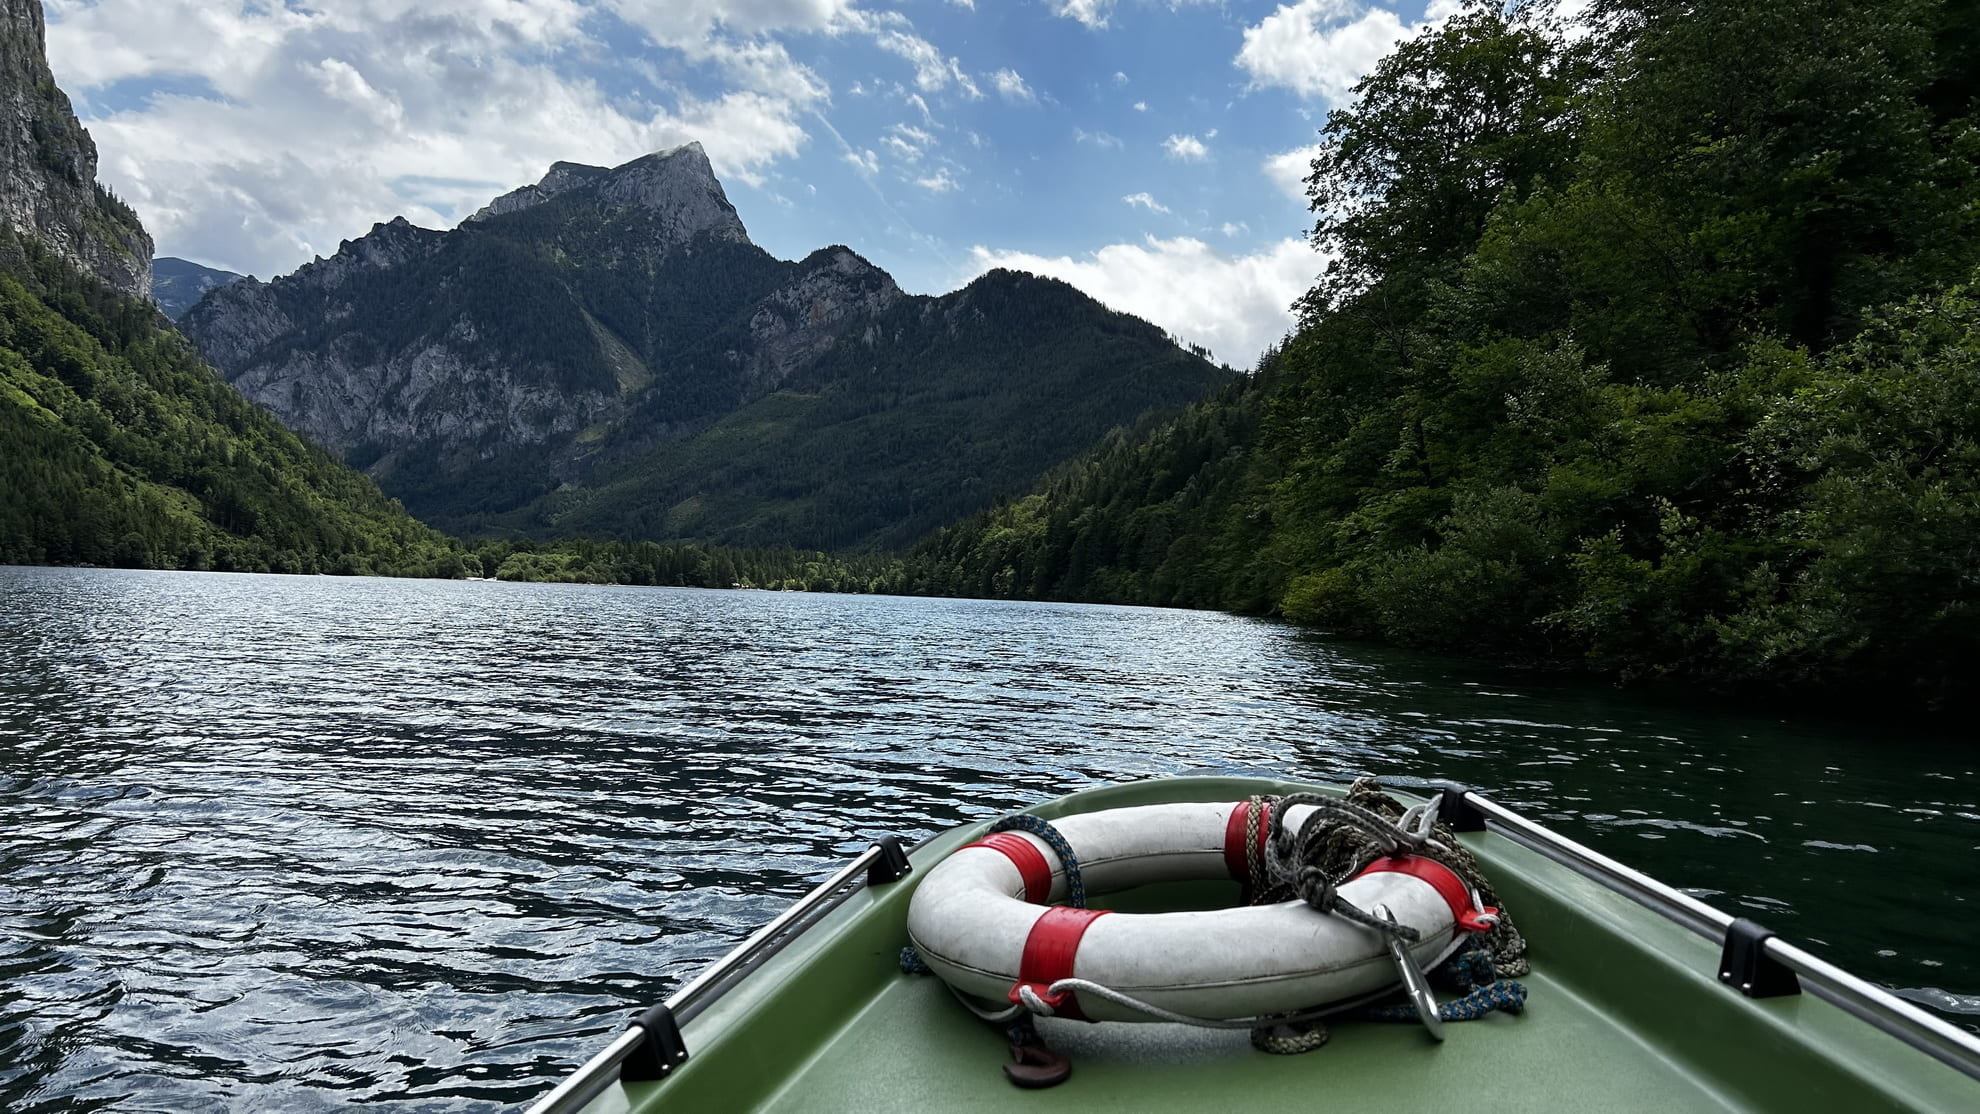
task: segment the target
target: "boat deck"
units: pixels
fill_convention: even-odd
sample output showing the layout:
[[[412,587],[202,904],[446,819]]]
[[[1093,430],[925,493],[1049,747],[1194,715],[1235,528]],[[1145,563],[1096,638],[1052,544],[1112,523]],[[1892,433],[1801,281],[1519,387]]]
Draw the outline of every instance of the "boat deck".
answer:
[[[903,975],[897,965],[909,890],[918,877],[856,894],[683,1027],[692,1056],[669,1080],[610,1087],[588,1107],[589,1114],[664,1111],[1055,1111],[1363,1107],[1387,1111],[1496,1109],[1529,1111],[1980,1110],[1980,1085],[1811,995],[1749,1000],[1716,982],[1717,947],[1629,900],[1501,836],[1464,835],[1530,943],[1527,1011],[1448,1025],[1441,1045],[1414,1024],[1336,1023],[1327,1046],[1299,1056],[1273,1056],[1253,1050],[1245,1033],[1164,1025],[1039,1022],[1047,1043],[1073,1060],[1072,1078],[1056,1088],[1028,1092],[1009,1085],[1000,1069],[1007,1055],[999,1032],[966,1012],[934,977]],[[1087,809],[1178,799],[1238,799],[1261,790],[1258,783],[1189,779],[1138,786],[1080,795]],[[1233,901],[1234,883],[1192,893],[1136,894],[1119,908]],[[913,855],[919,870],[978,833],[947,834]]]

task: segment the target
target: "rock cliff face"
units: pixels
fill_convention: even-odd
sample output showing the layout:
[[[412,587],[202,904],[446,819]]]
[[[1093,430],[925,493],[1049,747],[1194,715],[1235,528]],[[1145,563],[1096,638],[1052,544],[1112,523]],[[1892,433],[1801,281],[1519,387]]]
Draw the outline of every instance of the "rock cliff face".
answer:
[[[890,277],[843,246],[823,250],[796,264],[778,262],[753,246],[698,143],[608,169],[559,162],[537,183],[498,197],[452,232],[421,229],[398,217],[273,283],[244,279],[201,301],[179,323],[237,389],[325,447],[367,466],[386,486],[409,460],[458,474],[514,451],[558,447],[588,429],[628,419],[641,402],[656,433],[680,432],[776,386],[831,345],[855,319],[882,311],[902,296]],[[572,471],[571,451],[545,463],[561,479]]]
[[[498,197],[452,231],[427,230],[396,218],[286,277],[265,283],[247,279],[208,293],[178,323],[241,393],[372,476],[422,518],[449,530],[472,531],[488,525],[558,532],[550,517],[604,487],[638,490],[652,453],[733,435],[727,423],[774,396],[859,398],[824,421],[848,420],[903,403],[903,374],[933,377],[963,365],[978,379],[943,386],[944,400],[1003,390],[994,360],[939,347],[961,323],[987,321],[967,290],[938,300],[906,296],[887,274],[845,246],[826,247],[797,262],[780,261],[753,245],[700,147],[692,144],[607,169],[559,162],[538,182]],[[1131,339],[1100,342],[1093,352],[1139,351],[1164,368],[1153,400],[1087,399],[1092,438],[1150,405],[1185,402],[1221,377],[1209,365],[1175,351],[1153,328],[1137,321]],[[675,517],[647,535],[823,544],[822,525],[730,536],[733,515]],[[1084,314],[1103,324],[1115,317],[1069,289],[1050,283],[1023,312],[1047,321]],[[748,451],[774,451],[796,428],[773,421],[750,426]],[[1086,446],[1058,443],[1022,465],[1035,471]],[[1007,339],[1039,324],[1008,313],[990,324]],[[585,527],[597,533],[639,532],[614,512]],[[1083,343],[1064,370],[1074,381],[1093,364]],[[932,512],[936,499],[903,493],[900,505]],[[671,493],[703,479],[676,479],[662,499],[694,498]],[[904,419],[923,438],[929,422]],[[900,525],[875,519],[866,532]],[[708,483],[753,482],[740,474]]]
[[[569,201],[636,207],[648,213],[667,241],[680,244],[702,235],[737,243],[749,243],[745,228],[721,186],[699,142],[662,152],[657,152],[612,169],[565,162],[554,163],[541,181],[498,197],[467,219],[472,222],[521,211],[561,196]]]
[[[74,116],[69,100],[56,85],[46,61],[43,13],[40,0],[0,0],[0,218],[20,233],[37,239],[46,249],[121,292],[139,298],[149,296],[152,242],[132,211],[96,182],[97,154],[93,141]]]

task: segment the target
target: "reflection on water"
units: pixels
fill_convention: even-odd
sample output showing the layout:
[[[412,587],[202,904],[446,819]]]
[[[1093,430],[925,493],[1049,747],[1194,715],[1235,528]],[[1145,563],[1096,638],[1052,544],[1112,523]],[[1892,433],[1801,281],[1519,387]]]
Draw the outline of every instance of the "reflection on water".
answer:
[[[920,835],[1092,784],[1210,767],[1340,778],[1362,773],[1467,779],[1649,872],[1816,945],[1816,950],[1944,1010],[1976,1010],[1980,963],[1970,952],[1980,808],[1970,747],[1855,728],[1660,709],[1592,686],[1510,687],[1449,662],[1334,642],[1263,621],[1150,609],[760,593],[0,568],[0,1108],[23,1111],[329,1110],[365,1098],[405,1110],[491,1109],[536,1095],[645,1004],[880,832]]]

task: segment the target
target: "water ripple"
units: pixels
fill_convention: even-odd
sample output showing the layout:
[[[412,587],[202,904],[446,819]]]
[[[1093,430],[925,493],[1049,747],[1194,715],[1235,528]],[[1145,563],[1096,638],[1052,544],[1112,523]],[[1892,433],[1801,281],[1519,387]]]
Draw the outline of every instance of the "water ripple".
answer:
[[[1969,748],[1927,739],[1865,738],[1844,728],[1653,709],[1593,687],[1517,687],[1453,663],[1329,641],[1277,625],[1211,614],[1129,608],[671,590],[0,569],[0,1107],[29,1114],[78,1111],[326,1110],[362,1100],[406,1111],[486,1110],[540,1093],[613,1030],[881,831],[916,837],[1092,784],[1213,767],[1341,778],[1363,773],[1466,779],[1643,868],[1814,942],[1829,955],[1953,1013],[1970,1013],[1980,975],[1963,932],[1970,895],[1953,891],[1943,920],[1912,918],[1908,902],[1980,845],[1980,806]]]

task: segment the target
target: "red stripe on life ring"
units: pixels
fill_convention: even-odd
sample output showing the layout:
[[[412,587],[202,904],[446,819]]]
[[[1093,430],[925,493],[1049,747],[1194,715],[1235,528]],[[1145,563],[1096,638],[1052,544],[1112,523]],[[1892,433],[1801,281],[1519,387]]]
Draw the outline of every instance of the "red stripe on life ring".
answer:
[[[1262,855],[1269,839],[1273,808],[1271,802],[1263,802],[1255,812],[1251,803],[1247,801],[1237,804],[1227,820],[1224,853],[1227,869],[1233,878],[1246,883],[1250,881],[1250,851],[1253,844]]]
[[[1383,872],[1399,873],[1415,877],[1432,885],[1449,907],[1458,926],[1468,931],[1484,931],[1490,926],[1477,920],[1480,913],[1497,914],[1494,908],[1478,909],[1474,907],[1469,887],[1462,878],[1449,868],[1427,857],[1412,854],[1378,859],[1355,876],[1360,877]]]
[[[1020,1003],[1019,990],[1027,985],[1052,1008],[1055,1016],[1076,1020],[1087,1020],[1071,991],[1055,994],[1049,992],[1050,983],[1073,975],[1076,955],[1081,940],[1092,922],[1110,911],[1051,906],[1034,924],[1027,937],[1022,954],[1018,980],[1009,993],[1010,1002]]]
[[[1229,816],[1226,826],[1224,856],[1227,869],[1233,878],[1243,882],[1249,879],[1247,843],[1250,834],[1251,803],[1247,801],[1238,803]]]
[[[1016,866],[1023,881],[1025,902],[1041,905],[1049,899],[1053,882],[1051,866],[1036,846],[1024,837],[1014,832],[997,832],[967,846],[989,848],[1001,852]]]

